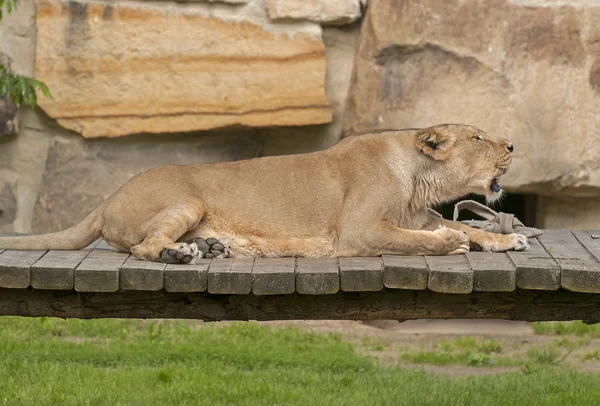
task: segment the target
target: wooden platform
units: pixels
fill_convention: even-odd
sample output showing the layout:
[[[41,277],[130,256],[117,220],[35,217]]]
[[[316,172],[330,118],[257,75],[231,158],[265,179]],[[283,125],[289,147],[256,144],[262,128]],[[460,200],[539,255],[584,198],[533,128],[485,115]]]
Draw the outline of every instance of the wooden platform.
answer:
[[[141,261],[112,249],[102,240],[85,250],[36,252],[0,250],[0,315],[79,317],[123,317],[198,318],[207,320],[256,319],[336,319],[481,318],[501,318],[525,320],[558,320],[583,319],[592,322],[600,321],[600,248],[599,231],[546,230],[540,238],[531,240],[531,249],[525,252],[493,253],[474,252],[458,256],[384,256],[380,258],[307,259],[303,258],[203,260],[197,265],[170,265]]]

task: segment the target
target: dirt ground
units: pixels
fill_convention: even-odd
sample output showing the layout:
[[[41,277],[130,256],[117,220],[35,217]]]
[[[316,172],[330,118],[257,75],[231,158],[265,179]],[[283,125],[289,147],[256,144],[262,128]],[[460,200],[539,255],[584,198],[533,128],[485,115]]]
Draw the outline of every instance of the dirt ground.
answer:
[[[417,320],[400,323],[395,321],[376,321],[362,322],[336,321],[291,321],[262,322],[267,325],[276,326],[293,325],[307,331],[321,333],[337,333],[345,340],[355,345],[359,352],[374,357],[383,365],[392,366],[401,364],[411,368],[423,368],[429,371],[457,376],[467,376],[515,371],[535,365],[565,366],[579,370],[600,373],[600,339],[583,338],[572,336],[540,335],[535,334],[530,323],[499,320]],[[421,361],[413,363],[411,355],[427,353]],[[454,361],[435,361],[441,358],[454,357]]]

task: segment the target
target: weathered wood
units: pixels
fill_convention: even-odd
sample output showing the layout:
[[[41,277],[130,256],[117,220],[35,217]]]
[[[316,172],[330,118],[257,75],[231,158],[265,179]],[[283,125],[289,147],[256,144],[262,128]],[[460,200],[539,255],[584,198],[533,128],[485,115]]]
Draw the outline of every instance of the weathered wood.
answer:
[[[340,290],[347,292],[370,291],[379,291],[383,289],[383,266],[381,258],[339,258],[340,282]]]
[[[298,264],[296,276],[296,291],[301,294],[315,295],[334,294],[339,291],[339,280],[340,282],[338,263],[337,259],[333,258],[322,258],[318,259],[310,258],[298,258]]]
[[[214,294],[249,294],[252,289],[252,269],[255,258],[241,258],[237,259],[213,259],[209,265],[208,274],[208,292]]]
[[[419,290],[423,290],[427,288],[429,270],[427,265],[423,256],[397,256],[383,255],[383,261],[384,267],[383,280],[384,286],[388,288],[404,289]]]
[[[94,248],[96,250],[106,250],[117,251],[117,250],[109,245],[107,241],[103,239],[100,239],[93,243],[94,245],[95,243]]]
[[[30,266],[33,264],[47,252],[43,251],[28,251],[6,250],[0,254],[0,288],[25,288],[29,286],[30,282]]]
[[[594,258],[598,262],[600,262],[600,238],[595,238],[591,237],[600,235],[600,230],[583,230],[581,231],[573,231],[573,234],[578,241],[585,247]]]
[[[530,249],[525,251],[510,251],[506,253],[510,257],[516,268],[517,287],[522,289],[541,290],[556,290],[560,288],[560,277],[561,271],[558,265],[546,251],[537,239],[530,239]]]
[[[563,289],[557,291],[473,292],[468,295],[440,294],[427,290],[415,291],[395,289],[386,289],[379,292],[339,293],[332,295],[302,295],[298,294],[266,296],[248,295],[206,295],[201,293],[135,292],[95,293],[79,293],[71,291],[57,291],[37,290],[31,289],[0,289],[0,315],[73,318],[168,318],[199,319],[207,321],[228,320],[291,320],[316,319],[366,320],[387,319],[396,320],[419,319],[496,319],[535,321],[583,320],[592,323],[600,322],[600,295],[567,291]]]
[[[473,291],[502,292],[510,292],[516,290],[516,268],[506,254],[502,253],[476,252],[468,252],[466,256],[473,272]]]
[[[74,275],[74,289],[79,292],[116,292],[119,288],[119,269],[130,255],[121,252],[98,249],[92,250],[75,270]]]
[[[207,290],[208,284],[208,268],[211,260],[200,260],[195,265],[167,265],[164,271],[164,289],[168,292],[203,292]]]
[[[256,295],[273,295],[290,294],[295,292],[295,258],[256,258],[252,270],[252,292]]]
[[[163,286],[164,271],[167,264],[140,260],[132,256],[130,256],[119,269],[119,286],[121,290],[155,291],[162,290]]]
[[[45,255],[30,267],[30,283],[33,288],[37,289],[60,290],[70,290],[74,288],[74,273],[76,268],[90,252],[85,250],[73,251],[50,250]]]
[[[467,294],[473,291],[473,272],[467,259],[464,255],[453,255],[451,256],[426,256],[426,261],[429,267],[429,273],[428,288],[435,292],[444,293]]]
[[[578,292],[600,293],[600,264],[593,256],[577,239],[569,230],[545,230],[539,239],[544,247],[561,268],[561,287],[570,290]]]

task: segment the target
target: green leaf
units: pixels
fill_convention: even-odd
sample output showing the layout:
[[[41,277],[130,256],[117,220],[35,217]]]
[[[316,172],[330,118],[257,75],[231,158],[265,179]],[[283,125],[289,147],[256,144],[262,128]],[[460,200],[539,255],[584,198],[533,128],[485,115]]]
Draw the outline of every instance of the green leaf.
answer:
[[[37,104],[37,91],[40,91],[46,98],[52,98],[51,94],[47,86],[43,83],[35,79],[19,75],[16,75],[11,72],[4,66],[0,64],[0,96],[8,94],[12,101],[19,107],[23,104],[26,104],[34,110]]]

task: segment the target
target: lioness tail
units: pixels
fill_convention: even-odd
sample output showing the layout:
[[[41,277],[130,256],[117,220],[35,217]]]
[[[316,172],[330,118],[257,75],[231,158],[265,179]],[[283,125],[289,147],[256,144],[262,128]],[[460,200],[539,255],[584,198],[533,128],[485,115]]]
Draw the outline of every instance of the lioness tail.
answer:
[[[15,236],[0,236],[0,249],[27,250],[74,250],[84,248],[101,236],[101,228],[99,210],[96,209],[81,221],[75,225],[62,231],[51,233],[37,235]]]

